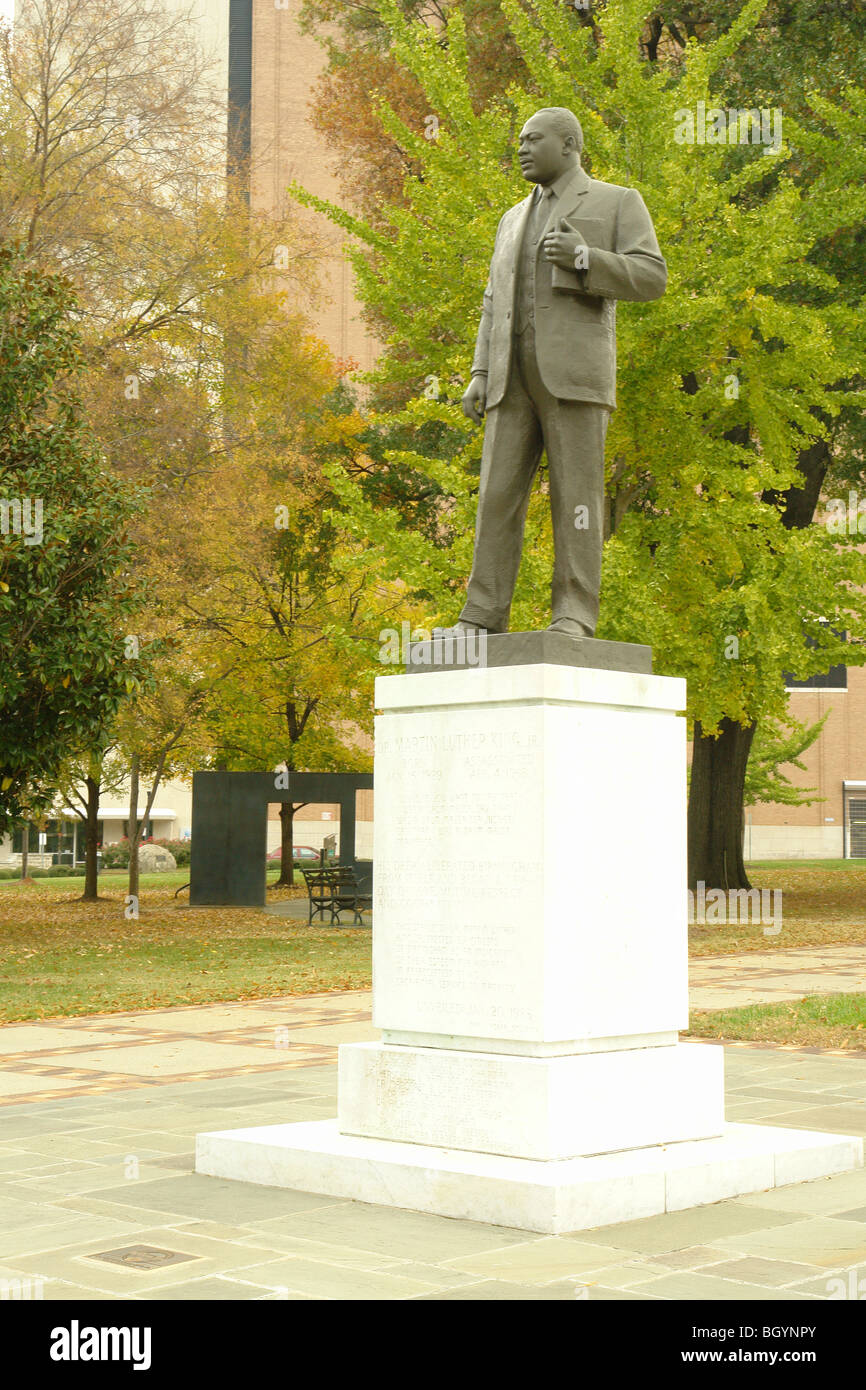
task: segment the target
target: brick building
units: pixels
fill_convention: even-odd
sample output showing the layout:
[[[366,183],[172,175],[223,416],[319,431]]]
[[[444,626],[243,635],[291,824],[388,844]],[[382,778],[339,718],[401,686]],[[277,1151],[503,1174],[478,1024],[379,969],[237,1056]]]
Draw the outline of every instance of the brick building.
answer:
[[[311,124],[308,109],[313,87],[324,65],[324,51],[314,37],[302,35],[297,20],[301,0],[230,0],[232,19],[229,65],[230,84],[229,99],[249,100],[250,195],[252,207],[268,211],[285,205],[287,185],[295,181],[317,196],[342,202],[334,170],[335,158]],[[352,359],[363,371],[372,366],[376,347],[363,325],[353,290],[352,271],[342,251],[343,233],[324,218],[307,211],[303,213],[331,248],[325,263],[325,281],[329,299],[317,316],[317,333],[340,359]]]
[[[801,756],[806,770],[783,769],[795,786],[814,787],[822,799],[806,806],[756,805],[747,812],[745,851],[747,858],[866,858],[866,668],[838,666],[822,677],[814,677],[790,689],[789,706],[792,716],[808,725],[829,714],[820,738]]]

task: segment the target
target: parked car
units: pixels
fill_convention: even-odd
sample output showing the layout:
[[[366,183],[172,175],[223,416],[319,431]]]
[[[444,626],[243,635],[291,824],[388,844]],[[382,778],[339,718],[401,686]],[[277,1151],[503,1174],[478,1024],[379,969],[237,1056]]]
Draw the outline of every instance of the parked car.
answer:
[[[294,845],[293,850],[293,863],[300,867],[313,867],[320,863],[320,852],[309,846],[301,845]],[[281,861],[282,853],[282,847],[278,846],[267,855],[267,861]]]

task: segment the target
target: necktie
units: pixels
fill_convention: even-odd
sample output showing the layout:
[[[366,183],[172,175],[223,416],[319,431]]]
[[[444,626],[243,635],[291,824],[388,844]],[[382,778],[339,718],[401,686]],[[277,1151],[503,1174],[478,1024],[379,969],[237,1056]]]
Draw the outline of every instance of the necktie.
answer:
[[[546,225],[550,210],[550,200],[553,192],[551,188],[543,188],[539,187],[533,210],[531,229],[531,238],[534,244],[539,239]]]

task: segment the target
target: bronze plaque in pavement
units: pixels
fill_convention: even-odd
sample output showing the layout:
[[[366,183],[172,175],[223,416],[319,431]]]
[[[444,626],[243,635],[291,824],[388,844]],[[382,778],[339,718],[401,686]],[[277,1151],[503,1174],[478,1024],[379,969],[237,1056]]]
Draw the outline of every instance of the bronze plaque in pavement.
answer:
[[[156,1269],[199,1258],[185,1253],[144,1245],[133,1245],[92,1255],[88,1257],[105,1261],[140,1271]]]

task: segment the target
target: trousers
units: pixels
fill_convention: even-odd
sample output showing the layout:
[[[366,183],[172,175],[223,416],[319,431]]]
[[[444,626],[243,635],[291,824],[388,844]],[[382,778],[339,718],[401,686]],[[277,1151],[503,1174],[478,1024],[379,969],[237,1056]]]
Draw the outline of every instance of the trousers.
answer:
[[[555,398],[543,384],[537,366],[533,325],[514,337],[512,368],[506,395],[487,415],[482,457],[473,564],[461,619],[494,632],[507,632],[512,599],[520,562],[530,492],[543,450],[547,453],[555,558],[551,596],[553,624],[563,619],[579,625],[585,636],[593,636],[598,618],[603,530],[604,448],[610,412],[607,406]]]

